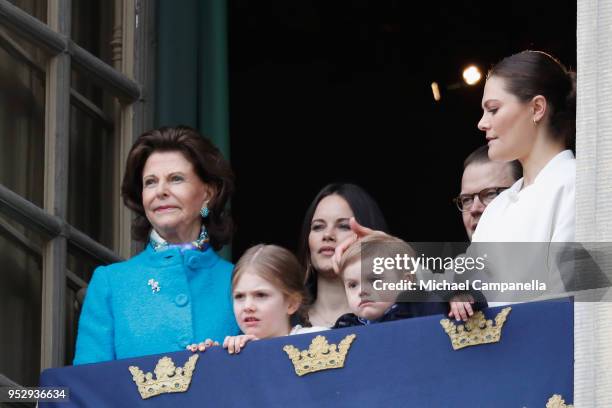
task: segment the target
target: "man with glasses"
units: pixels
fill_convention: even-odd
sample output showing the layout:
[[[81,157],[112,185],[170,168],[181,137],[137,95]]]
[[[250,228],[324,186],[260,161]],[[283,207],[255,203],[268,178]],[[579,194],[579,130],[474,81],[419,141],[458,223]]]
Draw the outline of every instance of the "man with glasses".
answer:
[[[461,183],[461,194],[453,200],[462,213],[463,223],[470,242],[482,214],[489,203],[500,193],[514,184],[522,175],[522,169],[519,161],[507,162],[493,162],[488,157],[488,145],[483,145],[473,152],[464,160],[464,170]]]
[[[472,152],[464,161],[464,170],[461,183],[461,191],[459,196],[453,199],[457,207],[462,213],[463,223],[469,240],[472,241],[472,236],[485,209],[501,192],[514,184],[522,175],[522,167],[518,161],[508,162],[492,162],[488,156],[488,146],[484,145]],[[473,298],[469,293],[455,294],[450,300],[450,308],[449,317],[453,317],[457,320],[466,320],[473,315]]]

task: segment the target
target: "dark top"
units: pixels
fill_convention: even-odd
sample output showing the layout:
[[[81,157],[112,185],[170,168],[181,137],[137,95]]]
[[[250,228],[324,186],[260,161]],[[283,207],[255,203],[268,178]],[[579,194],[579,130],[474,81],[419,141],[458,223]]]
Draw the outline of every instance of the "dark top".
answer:
[[[347,327],[366,325],[416,317],[441,314],[447,315],[450,309],[448,302],[444,301],[442,296],[433,292],[412,292],[408,294],[410,301],[399,301],[391,306],[379,319],[370,321],[359,317],[353,313],[343,314],[336,322],[332,329]],[[487,307],[487,303],[482,294],[476,294],[476,300],[472,307],[475,310],[480,310]],[[399,295],[398,300],[405,299],[405,296]]]

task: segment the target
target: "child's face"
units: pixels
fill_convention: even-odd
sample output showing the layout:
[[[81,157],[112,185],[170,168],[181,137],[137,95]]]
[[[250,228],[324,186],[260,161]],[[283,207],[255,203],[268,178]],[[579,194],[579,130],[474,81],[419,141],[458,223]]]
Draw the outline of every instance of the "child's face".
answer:
[[[343,279],[347,298],[349,306],[352,312],[358,316],[370,320],[374,320],[380,318],[384,313],[394,302],[372,301],[372,295],[374,290],[372,286],[372,282],[369,280],[362,281],[361,276],[361,261],[357,260],[349,264],[344,268],[343,275]]]
[[[297,310],[299,303],[295,300],[287,297],[275,286],[250,268],[247,268],[237,281],[233,291],[233,307],[236,320],[243,333],[255,335],[260,339],[288,335],[290,329],[289,316]]]

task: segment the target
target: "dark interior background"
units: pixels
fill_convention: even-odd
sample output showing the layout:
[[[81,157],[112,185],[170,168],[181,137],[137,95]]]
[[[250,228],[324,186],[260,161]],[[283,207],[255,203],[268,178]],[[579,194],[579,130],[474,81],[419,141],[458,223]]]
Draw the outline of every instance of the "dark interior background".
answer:
[[[460,214],[450,200],[459,192],[463,158],[486,140],[476,126],[481,114],[480,103],[484,81],[473,87],[447,88],[461,82],[462,69],[469,64],[477,64],[483,73],[501,58],[525,49],[540,49],[551,53],[573,69],[576,65],[576,2],[562,0],[495,2],[473,1],[415,3],[401,0],[355,0],[351,1],[277,0],[256,1],[234,0],[229,2],[229,50],[231,161],[237,176],[237,193],[233,202],[233,212],[237,227],[233,248],[234,260],[249,246],[260,242],[275,243],[295,250],[304,213],[317,192],[326,184],[335,181],[355,182],[368,190],[379,203],[394,234],[410,241],[465,241]],[[435,103],[430,85],[433,80],[441,85],[442,101]]]

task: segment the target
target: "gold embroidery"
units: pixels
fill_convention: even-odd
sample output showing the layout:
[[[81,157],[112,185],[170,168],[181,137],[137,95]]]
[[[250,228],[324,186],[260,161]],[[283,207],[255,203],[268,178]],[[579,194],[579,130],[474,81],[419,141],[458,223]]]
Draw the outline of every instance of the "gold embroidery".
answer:
[[[476,312],[465,324],[456,325],[448,319],[441,320],[440,323],[450,338],[454,351],[465,347],[483,344],[498,342],[501,337],[501,331],[508,315],[511,311],[511,307],[505,307],[495,318],[495,327],[492,320],[486,320],[483,311]]]
[[[546,408],[573,408],[573,405],[566,405],[564,399],[560,396],[562,395],[554,394],[548,401],[546,405]]]
[[[137,366],[130,366],[129,369],[133,376],[133,380],[137,385],[142,398],[145,399],[165,393],[186,392],[189,387],[196,362],[200,356],[195,354],[190,357],[185,366],[176,368],[171,358],[165,357],[159,360],[154,371],[157,379],[153,379],[153,375],[149,372],[145,374]]]
[[[286,352],[293,363],[296,374],[299,376],[318,371],[343,367],[347,352],[356,336],[355,333],[347,336],[340,342],[338,348],[335,343],[330,345],[325,337],[320,335],[314,338],[311,343],[308,350],[300,350],[291,345],[287,345],[282,349]]]

